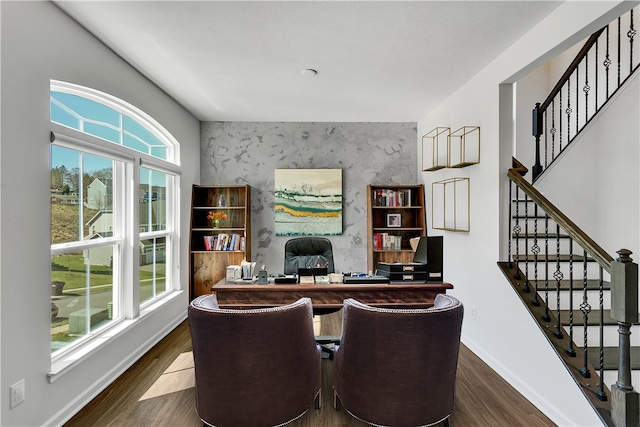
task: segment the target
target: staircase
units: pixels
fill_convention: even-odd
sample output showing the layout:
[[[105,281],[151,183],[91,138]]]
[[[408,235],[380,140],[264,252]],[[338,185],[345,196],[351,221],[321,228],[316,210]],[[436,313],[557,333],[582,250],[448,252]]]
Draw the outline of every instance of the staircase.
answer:
[[[543,102],[537,104],[533,111],[533,135],[535,139],[535,163],[532,168],[532,183],[523,178],[529,171],[514,158],[513,168],[509,170],[509,224],[508,261],[497,263],[589,401],[607,426],[640,426],[640,396],[632,386],[640,384],[640,335],[631,329],[640,319],[638,304],[638,264],[632,261],[630,250],[620,249],[615,260],[533,186],[551,165],[562,167],[561,154],[587,127],[590,122],[639,69],[637,28],[639,7],[635,7],[591,36]]]

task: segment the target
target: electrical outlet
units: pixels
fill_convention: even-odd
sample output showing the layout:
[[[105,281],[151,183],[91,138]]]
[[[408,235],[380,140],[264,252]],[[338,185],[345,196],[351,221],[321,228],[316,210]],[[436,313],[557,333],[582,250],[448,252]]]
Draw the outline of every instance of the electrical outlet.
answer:
[[[472,319],[476,320],[477,318],[477,314],[476,307],[474,306],[472,306],[470,312],[471,310],[471,315]]]
[[[10,408],[13,408],[21,403],[25,400],[25,380],[23,379],[10,386]]]

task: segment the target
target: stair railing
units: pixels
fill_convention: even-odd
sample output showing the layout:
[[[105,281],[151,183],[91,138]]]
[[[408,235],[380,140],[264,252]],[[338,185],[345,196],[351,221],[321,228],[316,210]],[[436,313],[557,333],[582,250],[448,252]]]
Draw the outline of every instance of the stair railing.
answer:
[[[532,169],[532,183],[538,178],[570,144],[580,132],[617,92],[638,68],[640,64],[639,45],[640,40],[636,37],[639,5],[637,6],[593,34],[592,34],[543,102],[535,104],[532,116],[532,134],[535,139],[535,163]]]
[[[631,325],[638,322],[638,265],[630,259],[631,252],[625,249],[618,251],[619,258],[615,260],[601,247],[524,178],[528,170],[514,158],[513,168],[508,171],[510,182],[509,196],[510,238],[508,246],[508,262],[500,263],[506,276],[510,279],[525,304],[530,310],[592,405],[607,425],[621,426],[640,425],[640,399],[631,382],[630,337]],[[611,401],[607,388],[603,382],[604,358],[604,345],[603,334],[605,322],[603,317],[604,271],[611,276],[611,317],[618,323],[618,381],[611,386]],[[583,334],[582,357],[576,351],[573,340],[574,318],[573,291],[582,291],[582,300],[579,310],[582,315]],[[595,320],[589,318],[592,308],[588,295],[588,264],[594,262],[598,264],[598,277],[597,282],[599,318]],[[560,266],[561,262],[569,262],[569,287],[570,303],[568,314],[560,311],[560,288],[564,275]],[[599,355],[595,369],[588,356],[588,325],[597,325],[599,332]],[[553,314],[549,309],[550,282],[555,282],[556,303],[557,308]],[[525,205],[524,212],[533,211],[533,235],[529,235],[529,215],[521,216],[520,203]],[[561,254],[560,238],[568,239],[568,255]],[[520,221],[525,221],[525,250],[520,249],[522,226]],[[582,277],[574,279],[574,267],[582,267]],[[568,338],[565,333],[561,320],[568,320]],[[539,277],[539,266],[544,261],[544,277]],[[544,231],[539,233],[538,221],[544,222]],[[556,223],[555,230],[549,231],[550,220]],[[529,275],[529,263],[533,263],[533,276]],[[598,379],[597,383],[588,379],[592,377],[592,371]],[[574,243],[582,249],[574,254]],[[546,250],[542,255],[541,242]],[[527,206],[533,202],[533,210]]]

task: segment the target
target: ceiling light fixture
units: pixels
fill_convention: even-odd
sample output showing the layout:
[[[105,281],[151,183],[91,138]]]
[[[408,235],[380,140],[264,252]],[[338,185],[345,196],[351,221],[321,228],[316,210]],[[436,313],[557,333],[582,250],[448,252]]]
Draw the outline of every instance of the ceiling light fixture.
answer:
[[[301,74],[305,77],[312,77],[317,75],[318,74],[317,70],[313,69],[305,69],[301,71]]]

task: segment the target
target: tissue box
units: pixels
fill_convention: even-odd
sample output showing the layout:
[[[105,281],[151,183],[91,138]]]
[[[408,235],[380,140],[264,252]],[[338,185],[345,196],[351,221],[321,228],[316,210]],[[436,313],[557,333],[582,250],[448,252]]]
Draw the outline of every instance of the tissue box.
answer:
[[[238,265],[231,265],[227,267],[226,272],[226,281],[229,282],[234,282],[238,280],[242,279],[242,270],[240,266]]]

